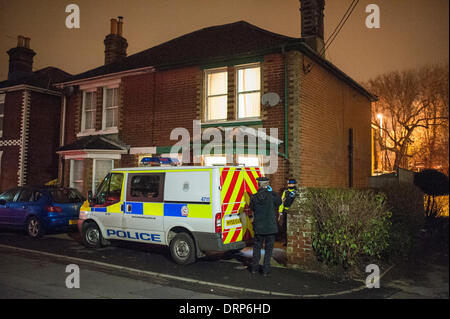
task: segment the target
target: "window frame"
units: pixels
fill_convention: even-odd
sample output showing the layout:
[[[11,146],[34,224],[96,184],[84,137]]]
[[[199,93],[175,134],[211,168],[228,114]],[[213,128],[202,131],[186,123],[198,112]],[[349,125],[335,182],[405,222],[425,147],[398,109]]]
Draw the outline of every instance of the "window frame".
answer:
[[[85,186],[85,182],[84,179],[74,181],[74,173],[75,161],[83,162],[82,163],[82,171],[83,171],[82,175],[84,176],[85,164],[84,159],[70,159],[70,167],[69,182],[69,186],[78,190],[79,189],[74,185],[81,185],[81,186],[84,190]],[[78,191],[82,192],[82,190],[80,190]]]
[[[97,91],[96,89],[92,89],[90,90],[84,90],[82,94],[83,95],[82,100],[82,107],[81,126],[81,132],[95,132],[96,117],[97,107]],[[93,112],[93,128],[86,128],[86,97],[88,93],[93,94],[94,96],[93,100],[94,104],[94,108],[92,110],[92,106],[91,104],[91,109],[87,112]]]
[[[261,101],[263,81],[262,70],[261,63],[257,62],[258,63],[252,63],[240,65],[236,65],[234,68],[235,78],[235,120],[253,120],[261,118]],[[259,115],[255,116],[239,117],[239,94],[245,94],[258,93],[259,91],[260,102],[258,106],[259,108]],[[251,90],[247,91],[239,92],[239,70],[248,69],[252,68],[259,68],[260,76],[259,86],[259,90]]]
[[[162,203],[164,200],[164,189],[165,177],[165,173],[154,173],[148,172],[150,173],[129,173],[127,177],[126,198],[126,202],[147,202],[151,203],[155,202]],[[137,197],[131,196],[131,184],[134,176],[141,176],[143,175],[156,175],[160,176],[158,197],[153,198],[141,197]]]
[[[226,121],[228,118],[228,96],[229,92],[228,77],[228,71],[227,67],[222,67],[220,68],[205,69],[204,72],[204,88],[205,86],[204,95],[204,114],[204,118],[205,122],[213,122]],[[225,112],[225,118],[217,119],[209,119],[209,104],[208,102],[210,97],[223,97],[224,95],[227,99],[226,107]],[[210,74],[214,74],[215,73],[225,73],[226,75],[226,93],[222,94],[208,95],[209,87],[208,75]]]
[[[118,85],[116,86],[107,86],[103,87],[103,91],[102,110],[102,130],[106,131],[107,130],[113,130],[118,128],[119,120],[119,91],[119,87]],[[114,89],[117,93],[117,105],[111,107],[107,107],[106,102],[107,89],[108,90],[113,90],[113,97],[114,95]],[[116,122],[117,122],[115,126],[107,126],[107,112],[113,110],[116,109],[117,111],[117,117]],[[114,101],[114,98],[112,98],[112,101]]]

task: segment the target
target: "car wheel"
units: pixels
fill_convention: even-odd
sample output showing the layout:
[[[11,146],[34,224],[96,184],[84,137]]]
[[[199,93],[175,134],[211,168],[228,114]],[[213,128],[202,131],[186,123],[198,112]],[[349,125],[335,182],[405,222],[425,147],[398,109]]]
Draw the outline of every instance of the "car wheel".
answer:
[[[84,245],[89,248],[100,248],[102,245],[102,236],[99,228],[97,224],[93,222],[89,223],[86,223],[82,229],[82,240]]]
[[[29,236],[33,238],[38,238],[43,236],[44,234],[44,229],[42,225],[42,224],[37,217],[33,216],[29,218],[28,217],[26,224],[26,231]]]
[[[189,234],[185,233],[178,233],[172,240],[170,243],[170,249],[171,255],[174,261],[178,264],[186,265],[195,262],[196,258],[195,244],[192,238]]]

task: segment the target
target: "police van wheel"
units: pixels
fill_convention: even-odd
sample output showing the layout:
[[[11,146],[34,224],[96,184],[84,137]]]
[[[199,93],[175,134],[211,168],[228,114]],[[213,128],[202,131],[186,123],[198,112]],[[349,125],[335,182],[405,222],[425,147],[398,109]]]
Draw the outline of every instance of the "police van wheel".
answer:
[[[189,234],[181,232],[177,234],[170,243],[170,249],[171,255],[174,261],[178,264],[184,264],[182,265],[189,264],[195,262],[196,257],[195,256],[195,246],[194,242],[192,238]]]
[[[102,238],[101,233],[96,223],[92,222],[88,223],[83,227],[82,232],[82,239],[85,246],[91,248],[100,248],[102,245]]]

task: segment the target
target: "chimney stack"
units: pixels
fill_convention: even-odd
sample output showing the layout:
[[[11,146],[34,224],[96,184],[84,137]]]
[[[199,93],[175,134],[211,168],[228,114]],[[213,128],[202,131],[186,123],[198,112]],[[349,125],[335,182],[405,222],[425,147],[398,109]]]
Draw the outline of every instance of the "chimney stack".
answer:
[[[110,21],[111,25],[110,26],[110,34],[106,36],[104,41],[105,47],[105,65],[119,61],[127,57],[126,49],[127,51],[128,44],[126,39],[122,37],[123,21],[123,17],[119,16],[117,20],[113,17]]]
[[[300,0],[301,24],[301,37],[305,40],[306,44],[318,53],[325,57],[324,50],[324,12],[325,0]]]
[[[17,47],[11,49],[7,52],[9,56],[9,63],[8,80],[15,80],[28,75],[32,74],[33,62],[33,58],[36,54],[30,47],[30,38],[19,35],[17,43]]]

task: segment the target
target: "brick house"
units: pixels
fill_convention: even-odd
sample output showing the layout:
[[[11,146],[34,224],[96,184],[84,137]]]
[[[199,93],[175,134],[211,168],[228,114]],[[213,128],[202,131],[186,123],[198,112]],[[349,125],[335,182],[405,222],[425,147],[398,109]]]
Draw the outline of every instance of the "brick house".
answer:
[[[36,53],[30,48],[30,39],[19,35],[17,47],[11,49],[7,52],[10,56],[8,76],[7,80],[0,82],[0,191],[18,186],[43,184],[57,177],[58,158],[56,151],[59,144],[59,134],[61,111],[61,91],[55,87],[54,83],[63,81],[72,75],[57,68],[51,67],[44,68],[33,72],[33,58]]]
[[[127,42],[122,34],[123,21],[111,19],[111,33],[105,37],[105,64],[72,77],[57,85],[67,93],[63,98],[62,112],[59,178],[63,184],[77,187],[84,193],[96,186],[111,167],[139,166],[142,156],[167,155],[177,140],[170,139],[173,128],[186,128],[192,138],[194,133],[193,120],[200,121],[201,131],[211,128],[219,128],[224,131],[228,128],[276,128],[278,170],[270,176],[273,188],[278,191],[283,187],[287,178],[295,177],[300,186],[335,187],[365,187],[371,172],[371,102],[376,98],[326,59],[323,53],[323,0],[301,0],[302,38],[288,37],[259,28],[244,21],[205,28],[182,36],[130,56],[126,54]],[[201,156],[199,163],[258,164],[265,162],[268,153],[250,153],[248,143],[234,147],[231,161],[219,152]],[[267,92],[276,97],[273,104],[262,104]],[[192,161],[197,154],[190,155]]]

